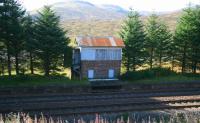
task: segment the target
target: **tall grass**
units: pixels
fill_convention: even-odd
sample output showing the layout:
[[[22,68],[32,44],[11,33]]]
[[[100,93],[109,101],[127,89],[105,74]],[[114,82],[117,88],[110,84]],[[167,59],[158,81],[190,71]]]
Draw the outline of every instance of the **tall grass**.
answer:
[[[69,119],[62,117],[45,117],[44,115],[36,116],[36,115],[32,117],[27,114],[22,113],[14,114],[13,113],[5,115],[0,114],[0,123],[200,123],[200,112],[174,112],[176,113],[168,114],[152,114],[144,113],[140,114],[136,113],[132,113],[124,114],[112,117],[108,117],[105,115],[100,116],[100,115],[97,114],[93,116],[95,117],[85,118],[80,118],[82,117]]]
[[[171,82],[185,82],[189,81],[189,82],[193,81],[200,80],[200,74],[185,74],[177,73],[169,69],[165,68],[152,68],[154,69],[149,69],[137,71],[133,71],[127,72],[121,75],[120,79],[123,80],[131,82],[146,83],[154,83]]]

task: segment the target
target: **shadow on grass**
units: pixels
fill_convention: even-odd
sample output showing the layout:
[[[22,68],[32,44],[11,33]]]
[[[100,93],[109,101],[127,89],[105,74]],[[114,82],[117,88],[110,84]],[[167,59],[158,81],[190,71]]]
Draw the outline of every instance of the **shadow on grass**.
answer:
[[[83,85],[87,84],[87,81],[72,80],[71,81],[68,77],[60,75],[43,76],[41,75],[17,75],[19,76],[14,75],[12,76],[0,76],[0,85],[1,87],[12,86],[37,86],[54,85],[63,85],[67,84],[72,85]]]

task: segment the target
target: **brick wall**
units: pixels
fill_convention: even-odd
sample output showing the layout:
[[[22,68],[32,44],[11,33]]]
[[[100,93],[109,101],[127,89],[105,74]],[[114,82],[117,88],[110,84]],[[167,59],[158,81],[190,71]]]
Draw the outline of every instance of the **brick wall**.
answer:
[[[122,60],[111,60],[107,61],[81,61],[81,70],[82,76],[83,78],[87,78],[88,74],[88,70],[90,69],[94,70],[94,78],[98,79],[101,78],[108,78],[108,71],[109,69],[113,69],[114,70],[114,74],[115,78],[119,76],[120,75],[121,61]]]

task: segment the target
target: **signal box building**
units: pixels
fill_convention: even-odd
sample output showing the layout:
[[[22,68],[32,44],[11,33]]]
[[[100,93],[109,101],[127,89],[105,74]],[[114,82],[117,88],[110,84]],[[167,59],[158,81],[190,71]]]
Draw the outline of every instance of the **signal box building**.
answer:
[[[124,46],[124,44],[122,40],[118,38],[112,37],[77,37],[76,40],[77,46],[73,51],[73,58],[72,73],[72,77],[77,77],[89,79],[89,80],[108,79],[112,80],[117,78],[120,74],[121,63],[122,59],[122,49]]]

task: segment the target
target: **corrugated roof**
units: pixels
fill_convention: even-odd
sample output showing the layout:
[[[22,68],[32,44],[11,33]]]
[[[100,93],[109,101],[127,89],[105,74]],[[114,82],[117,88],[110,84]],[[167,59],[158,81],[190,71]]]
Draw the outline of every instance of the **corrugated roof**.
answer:
[[[77,37],[76,39],[76,43],[77,41],[78,46],[87,47],[123,47],[125,46],[123,41],[122,39],[109,36],[110,37],[92,37],[86,36],[88,37]]]

